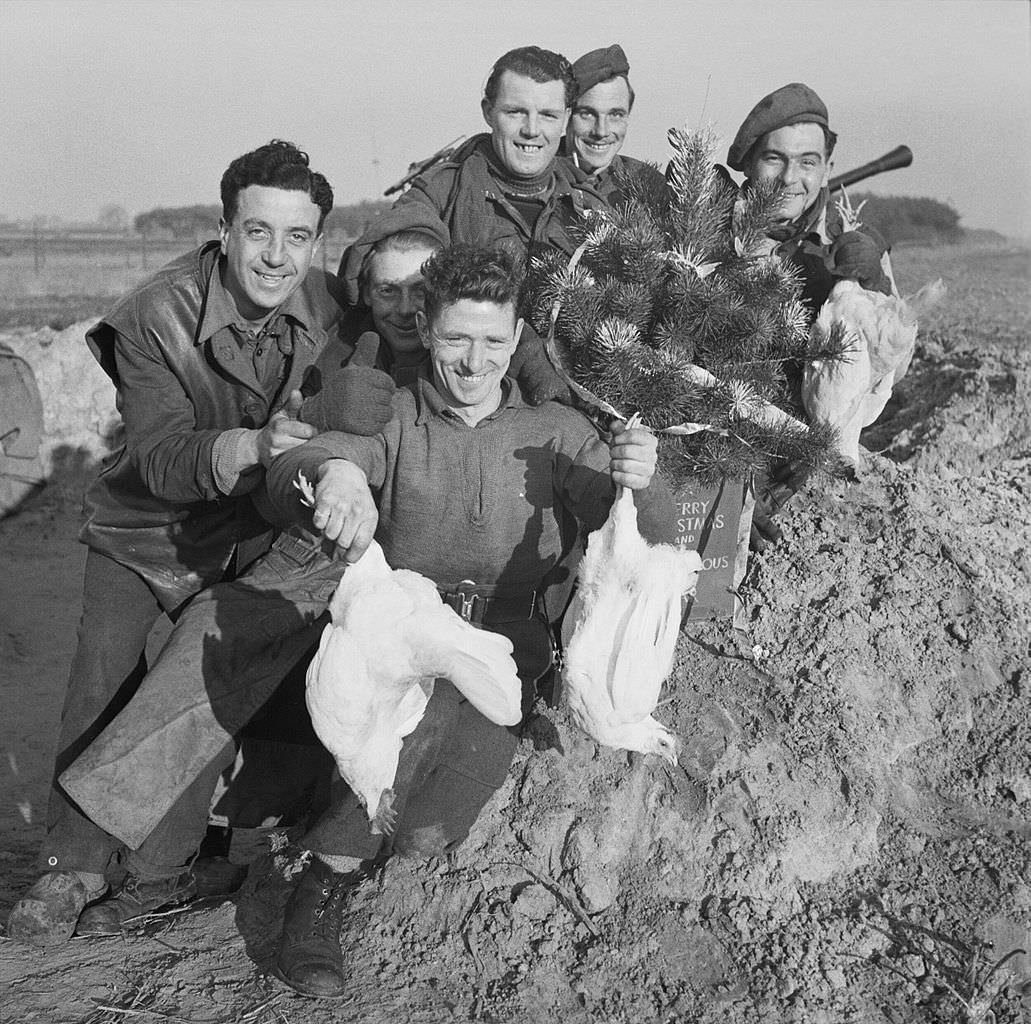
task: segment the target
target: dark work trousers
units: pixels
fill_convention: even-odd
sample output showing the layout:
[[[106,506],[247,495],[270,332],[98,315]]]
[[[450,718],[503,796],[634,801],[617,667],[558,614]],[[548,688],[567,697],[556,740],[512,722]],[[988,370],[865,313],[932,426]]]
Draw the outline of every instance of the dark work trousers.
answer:
[[[164,611],[150,589],[136,573],[92,549],[87,554],[83,587],[83,610],[62,715],[47,816],[47,831],[40,854],[41,870],[77,870],[103,874],[113,855],[122,849],[122,843],[92,822],[66,795],[56,781],[61,772],[77,758],[132,697],[147,671],[145,649],[150,630]],[[210,778],[204,777],[178,797],[185,806],[201,800],[204,818],[219,767],[212,765]],[[155,835],[154,849],[160,861],[164,837]]]
[[[317,853],[371,859],[392,851],[415,857],[428,858],[446,853],[463,841],[485,804],[504,781],[518,743],[516,731],[493,723],[474,708],[449,681],[437,679],[425,713],[415,730],[403,740],[394,786],[397,823],[393,837],[371,834],[369,817],[355,794],[341,787],[328,810],[303,840],[305,846]],[[482,627],[509,637],[526,698],[552,661],[548,624],[541,616],[528,620],[490,624]]]
[[[303,702],[303,674],[309,652],[328,620],[325,609],[345,566],[320,554],[319,545],[284,534],[248,574],[232,582],[222,582],[198,594],[184,609],[158,658],[133,698],[65,774],[64,784],[91,816],[151,863],[182,863],[205,834],[209,805],[222,769],[232,762],[235,737],[264,710],[299,659],[306,662],[288,682],[299,707],[287,717],[280,707],[265,733],[282,736],[286,718],[303,717],[311,732]],[[275,790],[306,782],[313,771],[324,776],[330,763],[319,745],[299,751],[301,764],[282,764],[281,776],[251,790],[264,806],[277,802]],[[266,812],[239,804],[220,809],[251,824],[260,823]]]

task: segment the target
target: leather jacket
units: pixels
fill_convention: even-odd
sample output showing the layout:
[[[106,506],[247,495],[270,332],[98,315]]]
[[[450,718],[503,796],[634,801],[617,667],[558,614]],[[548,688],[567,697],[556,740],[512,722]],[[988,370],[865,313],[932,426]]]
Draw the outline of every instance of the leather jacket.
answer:
[[[265,476],[260,466],[242,474],[231,494],[220,493],[213,474],[212,452],[217,436],[232,428],[261,429],[275,410],[251,374],[246,374],[240,346],[227,327],[207,333],[204,317],[212,273],[217,273],[220,245],[214,240],[173,261],[121,300],[86,336],[87,344],[118,390],[118,406],[125,424],[125,444],[108,458],[87,496],[89,515],[79,537],[85,544],[139,573],[169,611],[222,576],[249,541],[255,545],[254,558],[264,549],[269,528],[256,513],[249,496]],[[342,287],[338,279],[312,268],[301,286],[279,310],[281,351],[291,353],[277,403],[282,404],[293,389],[300,387],[342,315]]]

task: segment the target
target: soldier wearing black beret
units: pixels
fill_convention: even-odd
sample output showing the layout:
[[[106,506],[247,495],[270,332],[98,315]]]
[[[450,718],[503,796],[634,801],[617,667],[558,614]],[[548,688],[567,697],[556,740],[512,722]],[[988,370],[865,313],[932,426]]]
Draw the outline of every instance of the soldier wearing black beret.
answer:
[[[621,181],[626,174],[647,176],[657,189],[663,186],[663,176],[650,165],[621,154],[635,95],[628,78],[629,64],[622,48],[617,44],[587,52],[573,63],[572,70],[576,85],[576,97],[567,129],[566,152],[579,178],[591,184],[611,205],[622,200]]]
[[[830,159],[838,136],[830,129],[827,107],[814,90],[802,83],[789,83],[766,96],[755,105],[741,125],[728,152],[728,165],[747,176],[741,191],[746,194],[751,182],[770,178],[780,182],[784,190],[780,213],[767,230],[768,252],[779,255],[798,270],[803,284],[803,298],[813,320],[838,280],[855,279],[862,287],[891,294],[891,281],[885,270],[885,243],[874,229],[845,231],[838,212],[829,201]],[[772,518],[804,481],[806,473],[791,463],[776,467],[767,479],[756,480],[756,504],[753,516],[751,546],[758,551],[781,535]]]
[[[838,136],[830,129],[827,107],[814,90],[802,83],[789,83],[761,99],[745,118],[728,152],[728,166],[745,174],[744,192],[752,181],[775,178],[785,189],[779,216],[768,229],[769,249],[796,265],[803,279],[803,298],[814,318],[838,279],[857,280],[865,288],[891,294],[890,282],[881,263],[886,244],[874,230],[845,231],[840,218],[829,199],[828,183],[831,156]]]

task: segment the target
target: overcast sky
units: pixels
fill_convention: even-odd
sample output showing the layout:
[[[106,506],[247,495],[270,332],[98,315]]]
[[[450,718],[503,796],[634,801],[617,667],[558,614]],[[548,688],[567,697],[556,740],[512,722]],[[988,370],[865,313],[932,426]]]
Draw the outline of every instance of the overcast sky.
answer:
[[[276,136],[305,147],[344,203],[378,196],[409,164],[455,138],[483,129],[478,102],[490,65],[506,49],[532,43],[576,56],[618,40],[627,52],[637,97],[625,153],[666,163],[666,128],[712,121],[727,143],[755,100],[789,81],[804,81],[821,93],[840,138],[834,165],[839,173],[906,142],[916,154],[913,167],[885,175],[864,186],[882,193],[928,196],[954,204],[967,227],[990,227],[1010,235],[1031,236],[1031,11],[1024,0],[566,0],[0,0],[0,95],[5,103],[0,152],[0,219],[44,215],[91,219],[107,204],[121,204],[132,214],[160,205],[216,202],[219,176],[230,159]]]

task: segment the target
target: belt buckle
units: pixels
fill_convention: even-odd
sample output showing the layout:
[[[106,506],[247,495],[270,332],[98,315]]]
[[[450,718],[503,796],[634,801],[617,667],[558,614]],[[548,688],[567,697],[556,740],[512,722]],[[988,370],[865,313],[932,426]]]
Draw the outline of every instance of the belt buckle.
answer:
[[[459,582],[454,591],[454,596],[458,599],[459,603],[456,609],[461,618],[471,623],[477,596],[475,592],[477,585],[474,581],[466,579]]]

